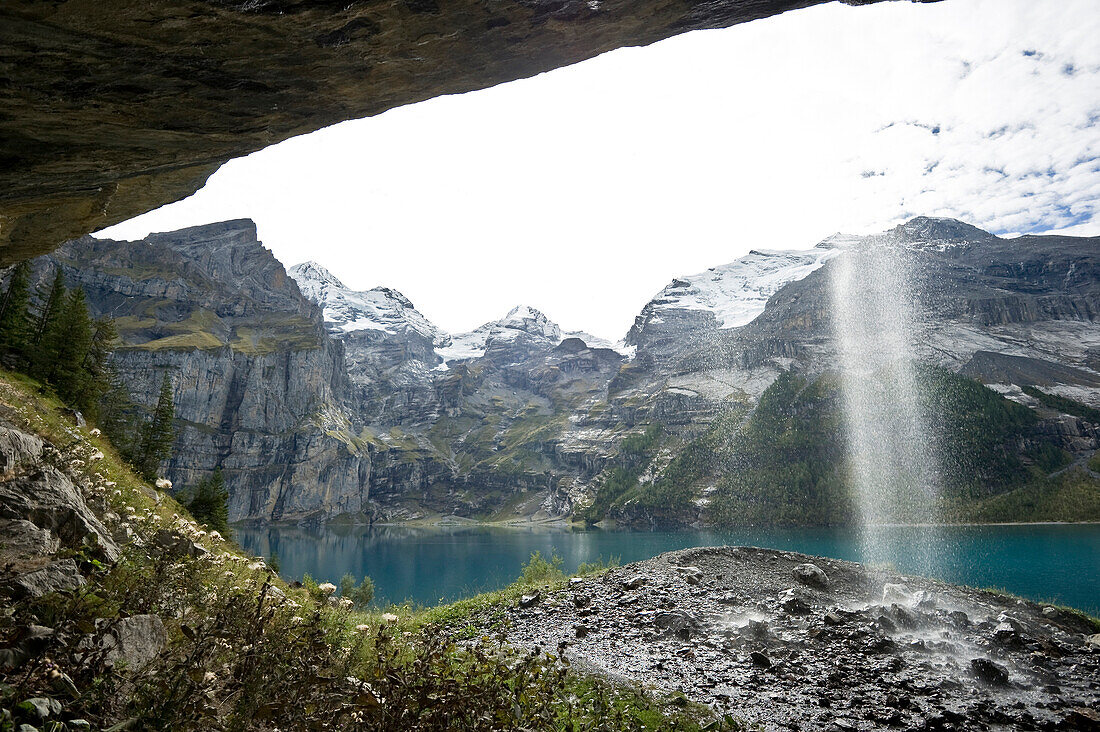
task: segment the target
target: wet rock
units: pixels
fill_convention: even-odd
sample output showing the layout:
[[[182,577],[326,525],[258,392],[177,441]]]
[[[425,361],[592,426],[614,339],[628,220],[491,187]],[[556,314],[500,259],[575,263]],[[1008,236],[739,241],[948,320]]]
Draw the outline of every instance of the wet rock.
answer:
[[[825,625],[832,626],[837,626],[844,623],[844,618],[835,612],[829,612],[824,615],[822,619]]]
[[[791,588],[779,594],[779,604],[782,609],[789,614],[794,615],[802,615],[807,614],[811,611],[811,606],[807,598],[798,590]]]
[[[773,665],[770,659],[765,653],[758,651],[754,651],[750,653],[750,659],[753,665],[759,668],[769,668]]]
[[[822,569],[815,564],[811,563],[803,563],[795,567],[792,571],[794,578],[802,584],[821,589],[827,589],[829,585],[829,577]]]
[[[968,616],[965,612],[958,610],[949,613],[948,617],[956,627],[964,629],[970,627],[970,620]]]
[[[75,590],[85,585],[86,581],[80,572],[75,562],[71,559],[64,559],[50,564],[38,570],[21,575],[14,579],[11,584],[17,595],[24,597],[39,597],[48,593]]]
[[[697,585],[703,580],[703,573],[697,566],[676,566],[675,571],[690,585]]]
[[[1008,670],[1002,665],[985,658],[976,658],[971,661],[971,670],[976,677],[987,683],[994,685],[1007,685],[1009,677]]]
[[[1017,626],[1008,622],[1001,622],[993,629],[992,638],[994,642],[1002,646],[1018,646],[1022,645],[1022,639]]]
[[[537,591],[528,595],[522,595],[518,602],[518,607],[523,608],[529,608],[533,607],[539,603],[541,599],[541,593]]]
[[[683,611],[661,611],[654,616],[654,624],[667,635],[670,635],[685,641],[700,633],[703,625],[694,617]]]
[[[155,615],[146,614],[132,616],[117,621],[102,640],[101,647],[105,652],[105,660],[116,665],[122,663],[129,669],[140,669],[156,657],[167,642],[167,632],[161,618]]]
[[[898,626],[909,630],[914,629],[919,626],[917,616],[905,608],[894,603],[890,608],[891,615],[896,622]]]
[[[897,604],[912,605],[915,601],[914,596],[905,585],[898,583],[888,583],[883,586],[882,601],[883,605]]]
[[[742,634],[755,639],[760,640],[766,639],[769,634],[769,628],[768,623],[764,621],[750,620],[741,630]]]
[[[1070,710],[1064,721],[1064,729],[1071,730],[1087,730],[1094,732],[1100,729],[1100,711],[1084,707],[1077,707]]]

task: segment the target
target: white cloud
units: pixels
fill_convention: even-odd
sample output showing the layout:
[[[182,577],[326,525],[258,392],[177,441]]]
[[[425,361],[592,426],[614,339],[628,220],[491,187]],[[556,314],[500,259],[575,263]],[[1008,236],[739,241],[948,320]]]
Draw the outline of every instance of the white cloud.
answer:
[[[724,30],[687,34],[647,48],[621,49],[579,65],[472,94],[440,98],[297,138],[225,165],[197,195],[101,233],[120,239],[233,217],[253,217],[266,244],[288,265],[315,258],[354,287],[392,286],[408,295],[425,315],[450,331],[469,329],[523,302],[538,307],[569,329],[584,329],[609,338],[620,337],[644,303],[673,277],[730,261],[752,247],[803,248],[835,231],[878,231],[916,214],[951,215],[997,232],[1036,232],[1065,227],[1081,235],[1100,235],[1100,14],[1093,0],[953,0],[937,4],[884,3],[864,8],[830,4]]]

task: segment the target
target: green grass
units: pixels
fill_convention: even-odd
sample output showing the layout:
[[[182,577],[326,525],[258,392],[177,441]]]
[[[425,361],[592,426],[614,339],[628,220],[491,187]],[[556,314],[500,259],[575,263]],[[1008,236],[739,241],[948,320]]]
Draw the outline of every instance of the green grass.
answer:
[[[1027,521],[1100,521],[1100,480],[1078,469],[1071,469],[1053,478],[1045,478],[1013,490],[955,509],[959,520],[989,523]]]

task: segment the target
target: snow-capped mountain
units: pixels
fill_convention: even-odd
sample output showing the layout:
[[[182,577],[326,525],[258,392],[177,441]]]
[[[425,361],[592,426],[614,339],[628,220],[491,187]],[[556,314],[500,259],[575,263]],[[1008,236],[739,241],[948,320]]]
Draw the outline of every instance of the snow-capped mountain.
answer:
[[[561,328],[537,309],[521,304],[509,311],[504,318],[487,323],[470,332],[452,335],[446,343],[435,350],[444,361],[442,368],[446,368],[452,362],[483,357],[493,346],[501,347],[522,340],[532,341],[536,344],[549,348],[559,344],[563,339]]]
[[[291,267],[287,272],[297,283],[303,295],[322,307],[324,319],[336,335],[363,330],[376,330],[395,335],[411,330],[434,342],[444,335],[437,327],[424,317],[404,295],[393,289],[380,287],[364,291],[356,291],[349,288],[322,266],[314,262],[306,262]]]
[[[641,332],[652,326],[662,326],[674,312],[689,316],[692,311],[712,314],[719,330],[745,326],[763,312],[768,299],[786,284],[803,279],[838,253],[839,249],[824,243],[805,251],[782,251],[754,250],[731,263],[709,269],[704,273],[675,279],[649,302],[637,319],[627,342],[636,343]]]

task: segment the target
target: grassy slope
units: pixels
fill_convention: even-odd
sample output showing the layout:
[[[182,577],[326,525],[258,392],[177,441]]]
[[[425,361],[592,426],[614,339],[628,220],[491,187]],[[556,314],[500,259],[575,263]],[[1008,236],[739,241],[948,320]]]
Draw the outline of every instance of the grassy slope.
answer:
[[[643,694],[572,673],[560,660],[548,655],[517,655],[489,639],[460,647],[454,641],[474,635],[471,619],[505,621],[504,608],[524,593],[560,586],[565,578],[553,563],[532,562],[524,578],[508,589],[437,608],[397,608],[397,618],[376,611],[355,612],[329,600],[318,586],[290,587],[232,543],[207,533],[170,497],[141,482],[102,437],[72,425],[55,400],[26,377],[0,372],[0,408],[10,423],[48,439],[71,458],[102,451],[105,457],[75,466],[72,478],[125,519],[137,538],[114,567],[104,567],[82,552],[70,552],[88,575],[89,585],[80,591],[15,602],[0,617],[0,647],[15,643],[28,623],[54,627],[48,646],[16,671],[0,676],[0,727],[5,714],[18,717],[17,703],[32,696],[56,697],[64,706],[61,719],[86,718],[97,729],[120,721],[126,730],[313,729],[443,730],[448,729],[699,729],[699,709],[680,710]],[[73,656],[82,638],[107,632],[119,618],[142,613],[155,613],[167,623],[169,645],[142,670],[75,663]],[[153,534],[167,526],[210,552],[196,559],[148,551]],[[50,675],[64,672],[79,690],[75,698],[60,690]],[[735,728],[733,722],[707,728]]]

